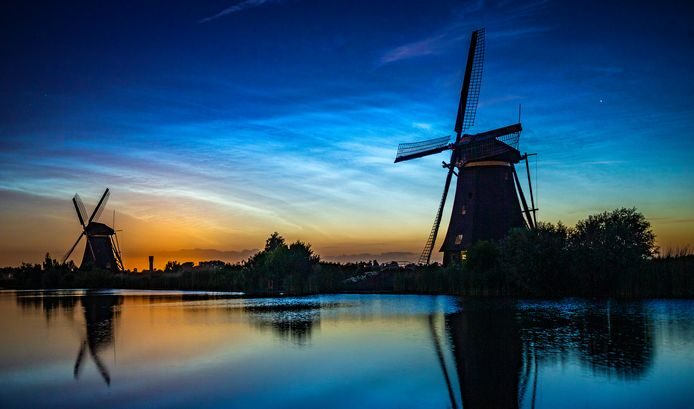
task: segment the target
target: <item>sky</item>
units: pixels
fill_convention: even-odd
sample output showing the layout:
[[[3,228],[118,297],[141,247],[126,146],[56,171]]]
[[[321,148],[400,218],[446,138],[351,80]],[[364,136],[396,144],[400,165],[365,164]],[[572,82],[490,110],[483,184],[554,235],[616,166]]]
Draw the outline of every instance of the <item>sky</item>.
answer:
[[[539,154],[531,163],[540,220],[571,225],[590,214],[622,207],[635,207],[650,220],[661,248],[694,245],[694,80],[694,7],[687,2],[521,1],[421,1],[221,0],[205,2],[2,2],[0,12],[0,266],[39,261],[46,252],[60,259],[81,232],[71,199],[78,192],[90,211],[108,186],[112,195],[100,221],[116,225],[126,268],[143,268],[150,253],[161,268],[167,260],[243,259],[261,247],[274,230],[289,240],[308,241],[324,260],[416,260],[428,237],[443,187],[445,153],[394,165],[397,144],[452,134],[471,30],[487,28],[484,74],[474,133],[516,122],[522,105],[521,151]],[[79,263],[84,248],[81,244],[72,256]]]

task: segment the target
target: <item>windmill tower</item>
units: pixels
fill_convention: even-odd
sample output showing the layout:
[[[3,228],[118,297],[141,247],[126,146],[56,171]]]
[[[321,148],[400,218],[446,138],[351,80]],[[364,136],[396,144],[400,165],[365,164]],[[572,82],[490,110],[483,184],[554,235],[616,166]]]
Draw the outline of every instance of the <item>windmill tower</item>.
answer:
[[[123,267],[119,245],[115,230],[105,224],[98,222],[100,216],[103,211],[110,194],[109,188],[107,188],[88,220],[86,211],[82,201],[77,193],[72,199],[82,230],[75,243],[66,254],[63,258],[62,263],[68,259],[83,236],[86,236],[87,240],[80,268],[82,269],[90,267],[114,271],[123,271]]]
[[[450,142],[450,136],[412,143],[399,144],[395,163],[431,155],[450,150],[451,154],[449,163],[443,162],[443,167],[448,169],[443,193],[431,232],[419,260],[423,264],[429,263],[438,232],[452,177],[457,176],[455,196],[448,229],[440,251],[444,253],[444,266],[462,259],[462,254],[477,240],[502,239],[511,228],[524,227],[534,228],[536,223],[534,202],[529,172],[528,179],[532,208],[528,207],[514,165],[525,159],[528,172],[527,155],[521,155],[518,146],[522,125],[518,123],[497,129],[476,134],[464,134],[474,123],[481,84],[483,67],[485,31],[481,29],[472,33],[470,45],[454,130],[456,134],[454,142]]]

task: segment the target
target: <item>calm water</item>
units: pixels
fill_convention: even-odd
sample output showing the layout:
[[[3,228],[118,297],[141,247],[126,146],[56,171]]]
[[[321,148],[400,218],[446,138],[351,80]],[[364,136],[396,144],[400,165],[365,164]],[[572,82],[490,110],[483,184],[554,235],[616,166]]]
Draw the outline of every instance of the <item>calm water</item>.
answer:
[[[147,407],[212,407],[397,408],[496,407],[577,408],[694,407],[694,301],[659,301],[631,302],[571,300],[557,301],[469,301],[443,296],[343,295],[280,299],[243,299],[221,294],[125,291],[95,292],[0,292],[0,408]]]

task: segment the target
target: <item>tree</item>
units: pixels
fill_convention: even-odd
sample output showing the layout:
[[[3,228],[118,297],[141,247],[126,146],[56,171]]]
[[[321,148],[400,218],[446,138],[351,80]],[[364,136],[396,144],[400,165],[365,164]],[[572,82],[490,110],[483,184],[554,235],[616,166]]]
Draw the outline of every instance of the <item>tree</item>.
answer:
[[[281,236],[280,236],[278,232],[275,232],[271,234],[271,235],[266,241],[265,247],[264,251],[269,252],[281,246],[285,246],[285,239]]]
[[[244,264],[244,270],[248,272],[251,289],[263,291],[268,290],[280,290],[295,293],[307,292],[310,288],[310,277],[314,270],[314,266],[318,264],[321,258],[313,252],[310,244],[299,241],[287,245],[284,238],[274,231],[266,241],[265,249],[250,257]]]
[[[572,269],[577,279],[582,279],[584,287],[590,292],[597,295],[604,295],[615,291],[619,277],[626,278],[630,275],[638,273],[646,261],[652,258],[656,254],[655,237],[650,225],[643,215],[634,208],[622,208],[611,211],[589,216],[588,219],[579,221],[571,232],[569,243],[572,254]]]
[[[468,250],[466,254],[465,265],[468,282],[467,286],[469,291],[475,292],[479,295],[485,294],[489,295],[496,295],[501,286],[501,281],[499,265],[500,252],[496,242],[481,240],[474,243]],[[495,292],[490,294],[489,291]]]
[[[181,266],[180,262],[176,261],[168,261],[165,266],[164,272],[177,272],[181,270]]]
[[[569,278],[565,273],[569,265],[567,248],[568,242],[569,229],[560,222],[556,225],[540,222],[535,229],[514,229],[509,234],[500,244],[501,264],[513,293],[520,293],[530,295],[559,295],[570,285],[566,282]]]

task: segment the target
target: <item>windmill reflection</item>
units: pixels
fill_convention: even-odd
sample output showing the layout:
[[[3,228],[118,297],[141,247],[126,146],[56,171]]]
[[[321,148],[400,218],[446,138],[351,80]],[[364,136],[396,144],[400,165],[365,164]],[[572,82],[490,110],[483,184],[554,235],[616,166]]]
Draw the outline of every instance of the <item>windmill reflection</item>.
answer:
[[[111,345],[114,340],[114,322],[118,315],[118,306],[123,303],[123,297],[88,291],[83,295],[78,295],[73,292],[68,293],[37,291],[29,291],[16,294],[16,303],[24,310],[42,310],[49,325],[53,318],[58,312],[62,311],[68,319],[72,320],[73,314],[78,302],[81,304],[84,315],[85,331],[75,363],[73,370],[74,378],[78,379],[87,354],[91,357],[105,383],[110,386],[111,377],[108,369],[99,356],[99,352]]]
[[[515,318],[515,310],[506,306],[493,305],[485,302],[464,301],[461,311],[446,316],[445,325],[449,337],[457,375],[462,407],[469,408],[519,408],[519,385],[528,381],[521,382],[521,375],[526,374],[522,369],[524,364],[519,326]],[[449,387],[452,407],[459,407],[453,399],[454,395]]]
[[[448,391],[451,408],[506,408],[535,407],[537,387],[543,364],[576,360],[581,365],[605,376],[617,376],[626,380],[639,379],[645,375],[653,362],[653,329],[648,315],[641,304],[584,304],[563,312],[544,306],[537,308],[520,308],[516,302],[468,300],[461,302],[461,311],[444,316],[445,330],[450,346],[450,355],[446,355],[442,346],[446,343],[437,332],[433,315],[429,317],[429,325],[437,356]],[[456,389],[453,374],[449,372],[445,356],[452,356],[458,384]]]
[[[99,356],[99,352],[113,343],[114,339],[114,321],[119,313],[116,307],[122,303],[122,297],[113,295],[103,295],[91,294],[88,292],[81,300],[84,314],[86,331],[85,335],[83,339],[75,362],[73,371],[75,380],[79,378],[81,370],[84,364],[85,355],[88,353],[91,357],[105,383],[110,386],[111,379],[110,374],[108,369]]]

